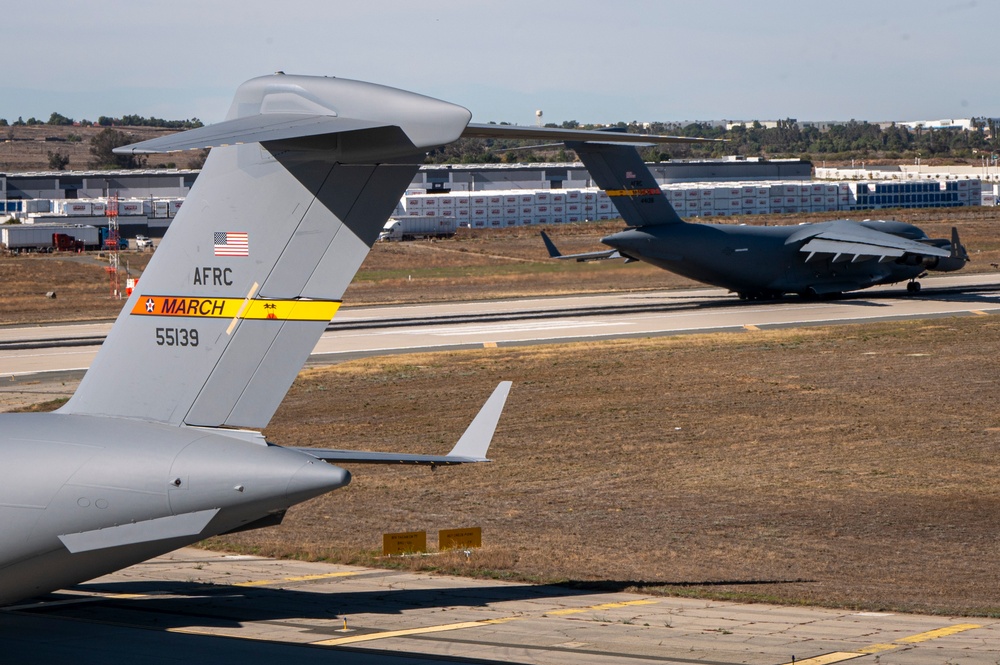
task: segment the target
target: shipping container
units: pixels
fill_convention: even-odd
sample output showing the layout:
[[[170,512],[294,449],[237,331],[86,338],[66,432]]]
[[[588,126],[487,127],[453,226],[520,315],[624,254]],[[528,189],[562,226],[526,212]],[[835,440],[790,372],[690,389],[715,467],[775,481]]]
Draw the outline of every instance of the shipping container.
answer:
[[[153,202],[153,218],[161,218],[168,217],[169,206],[169,202],[165,200],[157,200]]]
[[[90,202],[78,201],[65,201],[59,203],[58,212],[67,216],[92,216],[92,205]]]
[[[144,209],[143,201],[128,200],[126,201],[119,201],[118,206],[118,216],[136,216],[145,214]]]
[[[23,202],[23,212],[31,214],[44,213],[49,213],[53,212],[53,201],[46,199],[29,199],[24,201]],[[8,211],[12,211],[11,210],[8,204]]]

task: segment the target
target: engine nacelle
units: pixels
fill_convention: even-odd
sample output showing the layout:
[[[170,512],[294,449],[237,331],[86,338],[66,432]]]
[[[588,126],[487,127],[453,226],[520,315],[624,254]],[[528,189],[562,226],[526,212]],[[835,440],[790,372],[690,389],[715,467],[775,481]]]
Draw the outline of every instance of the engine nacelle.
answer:
[[[948,272],[960,270],[966,265],[968,259],[957,257],[927,257],[924,261],[924,266],[929,270]]]

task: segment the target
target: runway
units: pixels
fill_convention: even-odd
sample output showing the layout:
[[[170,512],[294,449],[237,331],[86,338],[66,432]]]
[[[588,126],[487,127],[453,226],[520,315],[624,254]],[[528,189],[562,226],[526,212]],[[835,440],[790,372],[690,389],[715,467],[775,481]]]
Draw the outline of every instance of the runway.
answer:
[[[737,331],[949,316],[983,315],[1000,311],[1000,275],[990,274],[925,279],[923,293],[909,297],[900,286],[871,289],[833,301],[802,301],[796,298],[764,303],[743,302],[719,289],[701,289],[375,307],[343,307],[315,348],[310,361],[323,363],[358,357],[408,352],[684,334],[699,332]],[[0,328],[0,377],[21,377],[44,373],[74,373],[78,377],[90,364],[111,323]],[[151,338],[150,352],[156,352]]]
[[[187,548],[42,600],[0,611],[0,629],[4,636],[3,662],[53,662],[102,663],[129,660],[146,663],[211,662],[221,664],[254,662],[423,663],[574,663],[615,664],[668,663],[726,665],[738,663],[819,665],[843,662],[936,665],[947,662],[993,663],[1000,659],[1000,619],[967,619],[733,603],[651,596],[614,590],[601,591],[453,578],[445,576],[219,554]]]

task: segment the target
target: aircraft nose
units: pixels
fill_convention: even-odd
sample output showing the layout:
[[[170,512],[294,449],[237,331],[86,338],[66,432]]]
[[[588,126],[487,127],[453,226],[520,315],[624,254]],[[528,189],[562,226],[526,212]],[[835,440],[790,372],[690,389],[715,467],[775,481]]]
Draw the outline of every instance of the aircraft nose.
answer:
[[[306,498],[319,495],[347,485],[351,479],[350,472],[340,467],[318,460],[310,460],[301,467],[291,478],[286,489],[286,496],[291,498],[298,497]]]

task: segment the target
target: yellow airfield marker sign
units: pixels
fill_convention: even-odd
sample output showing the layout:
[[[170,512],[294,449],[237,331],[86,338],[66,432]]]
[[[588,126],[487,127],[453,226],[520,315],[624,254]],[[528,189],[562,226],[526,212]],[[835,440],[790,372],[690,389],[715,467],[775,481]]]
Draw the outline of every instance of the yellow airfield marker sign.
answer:
[[[442,551],[450,549],[465,548],[482,548],[482,531],[481,527],[471,527],[456,529],[440,530],[438,535],[439,549]]]
[[[399,555],[411,553],[422,553],[427,551],[425,531],[418,531],[414,532],[388,533],[383,534],[383,556],[395,555]]]

